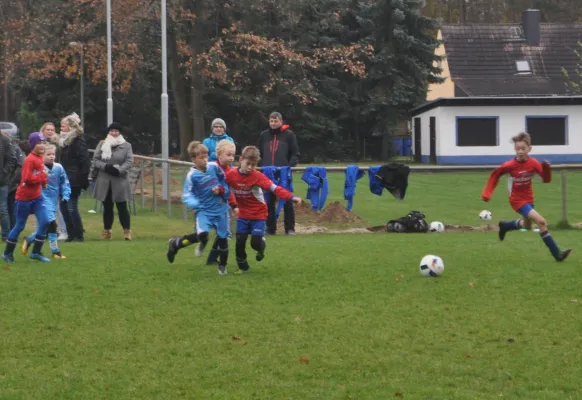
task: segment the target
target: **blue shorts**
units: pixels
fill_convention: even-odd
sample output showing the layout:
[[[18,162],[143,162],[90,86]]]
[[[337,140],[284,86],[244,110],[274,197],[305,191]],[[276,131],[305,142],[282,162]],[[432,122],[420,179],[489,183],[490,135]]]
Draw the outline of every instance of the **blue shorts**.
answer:
[[[524,217],[526,217],[526,219],[528,215],[534,208],[534,204],[530,203],[524,205],[516,211],[518,213]]]
[[[264,236],[266,227],[266,221],[262,220],[255,220],[241,219],[237,219],[236,234],[250,234],[254,236]]]
[[[204,232],[210,232],[214,228],[216,229],[216,233],[219,238],[223,239],[228,238],[229,232],[229,220],[225,214],[218,216],[209,216],[203,213],[198,212],[196,215],[196,230],[197,234]]]

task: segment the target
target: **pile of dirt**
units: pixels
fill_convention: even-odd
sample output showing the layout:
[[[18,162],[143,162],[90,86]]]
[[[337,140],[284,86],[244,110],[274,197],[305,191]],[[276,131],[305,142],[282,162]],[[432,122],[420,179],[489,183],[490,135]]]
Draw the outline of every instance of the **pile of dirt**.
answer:
[[[363,219],[358,216],[354,213],[348,210],[338,201],[334,201],[324,208],[321,212],[317,219],[317,222],[322,223],[364,223]]]
[[[373,233],[365,228],[336,229],[332,229],[326,228],[322,226],[315,226],[309,225],[311,226],[296,224],[296,234],[304,234],[327,233],[331,234],[352,233]]]
[[[449,232],[456,232],[479,231],[498,231],[498,226],[493,224],[488,224],[486,225],[473,226],[467,225],[445,225],[445,230]]]

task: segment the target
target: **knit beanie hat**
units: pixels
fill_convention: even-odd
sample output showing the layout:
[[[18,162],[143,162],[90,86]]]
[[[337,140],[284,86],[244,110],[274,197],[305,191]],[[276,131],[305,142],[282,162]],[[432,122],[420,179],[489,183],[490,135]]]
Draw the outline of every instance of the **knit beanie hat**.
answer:
[[[46,141],[46,137],[41,133],[39,132],[34,132],[29,135],[29,147],[31,152],[39,142]]]
[[[107,133],[110,133],[108,132],[115,129],[116,130],[118,130],[121,134],[122,128],[123,128],[121,124],[116,122],[112,122],[108,127],[107,129]]]
[[[217,118],[213,120],[211,126],[211,128],[212,130],[215,126],[220,125],[226,130],[226,124],[224,120],[220,118]]]

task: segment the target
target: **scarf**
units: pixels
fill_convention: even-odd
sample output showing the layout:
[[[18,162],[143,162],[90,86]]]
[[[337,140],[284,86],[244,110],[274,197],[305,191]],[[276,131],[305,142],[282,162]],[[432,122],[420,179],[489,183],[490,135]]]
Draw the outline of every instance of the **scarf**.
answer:
[[[102,152],[101,157],[102,160],[107,160],[111,159],[112,153],[112,148],[120,145],[126,142],[122,135],[115,137],[108,135],[101,147]]]
[[[69,146],[72,142],[79,134],[78,132],[74,130],[70,130],[69,132],[61,132],[60,134],[60,138],[58,141],[60,147],[64,147]]]

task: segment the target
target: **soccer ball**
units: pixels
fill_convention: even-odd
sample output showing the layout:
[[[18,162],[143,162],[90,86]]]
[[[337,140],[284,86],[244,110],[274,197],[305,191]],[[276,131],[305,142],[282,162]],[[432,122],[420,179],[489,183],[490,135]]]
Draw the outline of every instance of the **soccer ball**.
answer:
[[[488,210],[482,210],[479,215],[480,219],[483,220],[488,221],[492,219],[492,213]]]
[[[444,271],[444,265],[443,260],[439,257],[435,255],[427,255],[422,258],[420,265],[420,274],[423,276],[427,276],[436,277],[442,275]]]
[[[430,232],[444,232],[445,230],[444,224],[438,221],[435,221],[431,222],[429,229]]]

